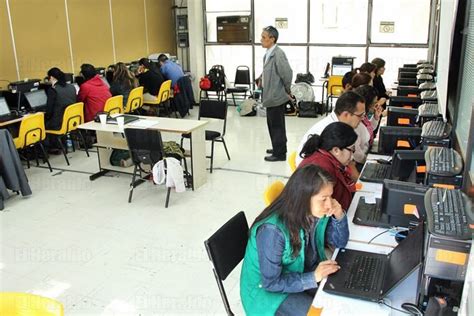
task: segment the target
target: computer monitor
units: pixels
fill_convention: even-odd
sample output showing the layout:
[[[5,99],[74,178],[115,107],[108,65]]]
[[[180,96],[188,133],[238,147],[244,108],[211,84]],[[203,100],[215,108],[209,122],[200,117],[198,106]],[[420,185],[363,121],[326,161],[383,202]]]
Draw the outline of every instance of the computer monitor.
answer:
[[[332,68],[332,75],[339,76],[344,76],[347,72],[351,72],[353,68],[352,65],[333,65]]]
[[[417,125],[416,124],[418,113],[418,109],[411,109],[392,106],[387,107],[387,126],[406,126],[408,127]]]
[[[4,115],[10,114],[10,110],[6,101],[4,97],[0,97],[0,117]]]
[[[420,144],[421,138],[421,134],[422,128],[414,127],[388,126],[380,126],[380,131],[378,147],[378,153],[383,154],[393,154],[394,150],[399,149],[414,149]]]
[[[386,179],[385,179],[383,184],[382,197],[382,211],[388,215],[396,216],[412,214],[415,207],[418,212],[418,215],[422,218],[426,217],[426,212],[424,200],[425,194],[429,187],[419,184]],[[413,220],[417,221],[417,217],[413,216]]]
[[[46,106],[47,102],[47,96],[44,90],[38,90],[34,91],[28,92],[24,94],[28,102],[30,110],[35,111],[37,111],[44,110]]]
[[[417,168],[419,167],[426,166],[425,159],[425,150],[395,150],[392,158],[391,179],[401,181],[418,183],[422,183],[424,180],[424,173],[418,172]],[[416,174],[420,174],[419,178]]]

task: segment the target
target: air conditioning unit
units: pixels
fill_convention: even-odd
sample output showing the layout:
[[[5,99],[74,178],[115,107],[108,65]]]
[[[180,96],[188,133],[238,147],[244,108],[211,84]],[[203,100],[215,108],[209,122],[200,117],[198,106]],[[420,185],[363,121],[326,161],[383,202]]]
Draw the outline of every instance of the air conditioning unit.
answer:
[[[251,41],[250,22],[250,16],[224,16],[220,17],[217,17],[217,41],[221,43],[247,43]]]

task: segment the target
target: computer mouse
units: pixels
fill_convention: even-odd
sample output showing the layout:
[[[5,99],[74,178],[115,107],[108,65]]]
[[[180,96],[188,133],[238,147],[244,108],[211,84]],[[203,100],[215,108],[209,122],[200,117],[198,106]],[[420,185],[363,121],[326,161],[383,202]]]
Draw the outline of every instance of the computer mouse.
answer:
[[[404,230],[406,231],[401,231],[397,232],[395,236],[395,241],[396,239],[397,243],[399,243],[407,237],[409,232],[407,231],[409,230]]]

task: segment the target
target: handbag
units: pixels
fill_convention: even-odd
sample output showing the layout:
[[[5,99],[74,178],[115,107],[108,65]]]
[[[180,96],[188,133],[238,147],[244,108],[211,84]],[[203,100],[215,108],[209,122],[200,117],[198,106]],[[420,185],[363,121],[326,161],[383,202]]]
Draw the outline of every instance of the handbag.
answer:
[[[306,101],[300,101],[299,104],[299,112],[298,116],[301,117],[313,117],[313,118],[318,116],[318,102]]]

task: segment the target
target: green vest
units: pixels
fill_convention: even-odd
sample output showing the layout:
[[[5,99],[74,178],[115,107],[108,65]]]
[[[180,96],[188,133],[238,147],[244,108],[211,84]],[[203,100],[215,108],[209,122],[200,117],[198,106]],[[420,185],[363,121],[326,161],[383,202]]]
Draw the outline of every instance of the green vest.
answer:
[[[304,240],[304,231],[300,229],[300,237],[302,242],[302,246],[298,255],[295,259],[291,256],[292,250],[290,240],[289,232],[285,225],[280,221],[276,215],[271,216],[256,224],[251,228],[249,240],[247,246],[241,273],[240,286],[240,293],[243,306],[247,315],[252,316],[274,315],[278,308],[288,295],[287,293],[280,293],[270,292],[264,289],[261,280],[256,241],[256,234],[259,227],[263,224],[269,223],[277,226],[284,235],[285,239],[285,246],[282,258],[282,274],[292,272],[303,273],[304,267],[304,251],[305,247]]]

